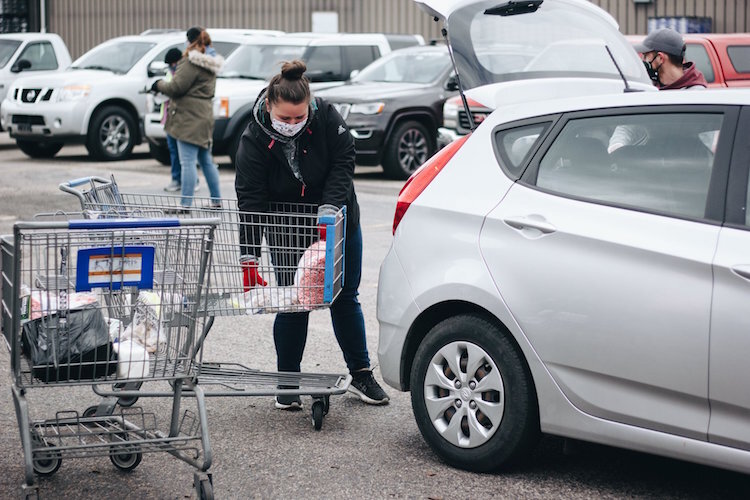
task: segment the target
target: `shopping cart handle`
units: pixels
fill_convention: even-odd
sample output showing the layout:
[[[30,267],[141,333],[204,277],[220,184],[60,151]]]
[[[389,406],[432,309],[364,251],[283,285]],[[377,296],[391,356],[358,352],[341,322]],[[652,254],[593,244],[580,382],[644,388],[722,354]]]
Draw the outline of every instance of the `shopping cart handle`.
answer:
[[[76,187],[88,183],[92,180],[104,183],[111,182],[107,179],[95,176],[87,176],[89,177],[84,177],[76,179],[71,180],[65,183],[61,183],[59,186],[62,191],[64,187]]]
[[[128,218],[124,219],[88,219],[72,220],[68,221],[68,229],[86,229],[97,230],[116,229],[139,228],[172,227],[204,225],[210,225],[217,226],[221,223],[221,219],[217,218],[178,219],[176,218],[147,218],[133,219]]]
[[[88,219],[72,220],[68,221],[68,225],[69,229],[88,229],[97,230],[133,228],[175,227],[180,227],[180,219],[169,219],[161,218],[159,219]]]

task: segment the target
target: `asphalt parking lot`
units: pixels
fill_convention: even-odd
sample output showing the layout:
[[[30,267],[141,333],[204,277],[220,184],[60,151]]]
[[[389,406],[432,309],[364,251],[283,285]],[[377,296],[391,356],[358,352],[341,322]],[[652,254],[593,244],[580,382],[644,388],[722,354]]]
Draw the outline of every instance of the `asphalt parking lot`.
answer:
[[[426,498],[435,499],[492,497],[513,498],[748,498],[750,477],[721,470],[653,456],[582,443],[564,454],[562,439],[545,436],[527,465],[497,474],[476,474],[453,469],[440,462],[422,439],[411,414],[410,395],[387,388],[392,402],[384,407],[369,407],[350,395],[331,397],[331,409],[319,433],[312,430],[307,399],[305,411],[292,413],[276,410],[270,397],[209,398],[208,403],[209,431],[215,459],[212,468],[216,498]],[[58,183],[88,175],[107,176],[113,172],[123,190],[158,194],[169,181],[169,170],[149,158],[146,146],[139,146],[132,160],[116,163],[91,163],[83,146],[66,146],[54,160],[30,160],[3,135],[0,140],[0,234],[11,232],[13,222],[44,212],[79,210],[75,197],[59,192]],[[138,468],[129,474],[116,471],[107,458],[64,461],[57,474],[39,481],[42,498],[191,498],[193,468],[164,453],[146,455]],[[377,168],[358,168],[355,181],[362,210],[364,242],[363,282],[360,289],[371,356],[376,365],[377,327],[375,308],[378,268],[390,244],[393,209],[401,183],[383,180]],[[205,359],[240,362],[265,371],[275,368],[270,315],[218,318],[205,347]],[[10,390],[9,353],[0,348],[0,480],[0,498],[16,498],[23,480],[22,456]],[[326,311],[312,314],[303,371],[343,373],[346,369],[334,338]],[[33,417],[47,418],[64,409],[81,411],[99,400],[88,387],[66,389],[48,388],[30,391],[29,402]],[[226,157],[219,157],[222,195],[233,197],[233,172]],[[169,418],[168,401],[151,399],[141,402],[161,420]]]

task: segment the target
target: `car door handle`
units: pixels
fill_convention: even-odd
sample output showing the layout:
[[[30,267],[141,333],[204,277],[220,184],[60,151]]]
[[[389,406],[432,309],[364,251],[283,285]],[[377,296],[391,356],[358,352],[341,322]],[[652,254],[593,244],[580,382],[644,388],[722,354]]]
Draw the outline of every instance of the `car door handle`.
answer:
[[[747,280],[750,280],[750,265],[746,264],[742,265],[736,265],[731,267],[732,271],[739,276]]]
[[[540,216],[532,216],[526,217],[520,216],[522,217],[512,217],[504,219],[504,222],[515,229],[521,230],[530,228],[535,229],[544,234],[554,233],[557,230],[555,226],[549,223]]]

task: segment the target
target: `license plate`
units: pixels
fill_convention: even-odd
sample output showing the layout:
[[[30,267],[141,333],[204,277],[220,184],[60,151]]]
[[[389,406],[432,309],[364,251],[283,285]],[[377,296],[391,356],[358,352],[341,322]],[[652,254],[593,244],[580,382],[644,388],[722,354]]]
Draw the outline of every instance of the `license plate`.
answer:
[[[31,133],[32,129],[30,123],[20,123],[18,124],[17,125],[17,131],[20,133]]]

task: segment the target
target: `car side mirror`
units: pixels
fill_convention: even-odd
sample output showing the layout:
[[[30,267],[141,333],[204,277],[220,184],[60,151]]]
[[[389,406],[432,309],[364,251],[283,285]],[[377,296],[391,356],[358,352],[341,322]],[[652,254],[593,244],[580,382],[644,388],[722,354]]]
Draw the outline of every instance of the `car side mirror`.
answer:
[[[161,61],[152,61],[148,66],[147,72],[149,77],[165,76],[167,74],[167,70],[168,66],[165,62]]]
[[[458,91],[459,89],[458,80],[456,76],[452,75],[447,80],[445,85],[445,89],[449,91]]]
[[[32,67],[32,65],[30,61],[26,59],[20,59],[11,67],[11,72],[15,73],[19,73],[23,71]]]

